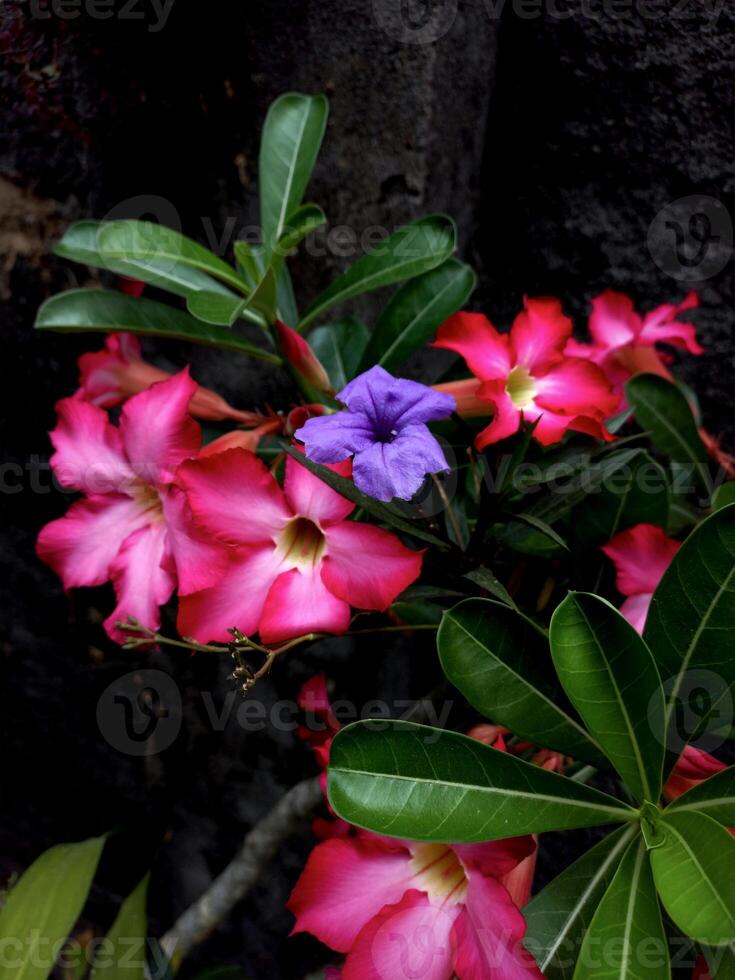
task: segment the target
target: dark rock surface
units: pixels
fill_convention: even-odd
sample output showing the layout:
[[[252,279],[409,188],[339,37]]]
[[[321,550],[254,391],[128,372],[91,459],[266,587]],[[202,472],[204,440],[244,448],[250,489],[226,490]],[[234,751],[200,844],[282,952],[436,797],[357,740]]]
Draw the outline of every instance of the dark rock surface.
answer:
[[[328,92],[332,120],[309,196],[324,206],[333,227],[388,229],[426,210],[447,210],[459,220],[464,254],[481,272],[476,302],[500,323],[508,323],[524,294],[555,293],[581,319],[590,296],[608,284],[632,293],[644,309],[700,288],[703,306],[695,316],[708,353],[682,367],[701,395],[706,424],[735,443],[731,396],[735,351],[732,337],[733,87],[735,16],[710,0],[683,4],[603,0],[598,3],[382,0],[198,4],[177,0],[161,28],[150,3],[133,8],[144,16],[96,19],[80,0],[77,17],[62,19],[52,3],[5,2],[2,6],[2,139],[0,143],[3,447],[2,647],[0,705],[0,878],[23,867],[48,845],[116,828],[91,913],[104,924],[121,896],[154,861],[153,929],[164,929],[228,861],[245,832],[286,787],[315,768],[290,730],[244,731],[232,713],[220,732],[210,715],[231,704],[228,665],[206,657],[125,654],[106,641],[98,624],[110,598],[105,588],[64,597],[57,581],[33,556],[37,528],[66,508],[45,470],[54,401],[74,389],[76,356],[90,343],[71,337],[34,336],[31,326],[37,305],[53,291],[91,281],[87,272],[48,255],[66,222],[79,217],[155,215],[218,250],[255,222],[257,139],[268,103],[284,89]],[[312,843],[308,829],[281,854],[262,883],[187,968],[237,962],[255,979],[300,978],[324,961],[319,945],[305,937],[285,942],[291,919],[282,906]],[[268,707],[294,697],[304,679],[324,667],[345,699],[422,696],[439,681],[430,642],[399,646],[366,639],[352,648],[333,641],[293,658],[258,694]],[[95,712],[100,694],[120,674],[152,667],[171,673],[181,693],[183,725],[171,748],[146,760],[125,755],[100,737]],[[166,367],[192,360],[197,380],[217,386],[238,406],[281,404],[291,396],[286,379],[231,357],[158,345],[147,349]],[[333,238],[324,258],[302,255],[294,271],[300,294],[306,301],[351,259]],[[560,842],[544,860],[540,876],[547,879],[572,845]],[[375,302],[359,307],[369,320]]]

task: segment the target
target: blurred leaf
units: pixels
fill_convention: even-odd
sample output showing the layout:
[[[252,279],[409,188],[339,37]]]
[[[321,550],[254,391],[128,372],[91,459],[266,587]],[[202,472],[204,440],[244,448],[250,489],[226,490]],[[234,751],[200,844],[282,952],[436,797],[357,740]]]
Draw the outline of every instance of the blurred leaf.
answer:
[[[91,975],[92,980],[145,980],[147,975],[146,963],[148,927],[147,912],[147,894],[150,875],[147,874],[128,897],[123,902],[116,918],[107,934],[105,943],[95,959]]]
[[[445,320],[463,306],[476,285],[476,275],[469,266],[454,258],[449,258],[440,265],[412,279],[397,290],[381,314],[361,361],[359,373],[377,364],[394,373],[410,355],[421,348],[435,336],[437,330]]]
[[[358,258],[350,268],[321,294],[308,309],[299,326],[301,332],[333,306],[366,292],[412,278],[443,263],[453,252],[456,246],[456,229],[453,221],[448,216],[439,214],[424,217],[395,231],[374,250]]]
[[[437,637],[437,645],[442,666],[449,680],[478,711],[493,722],[507,727],[518,737],[607,769],[610,765],[600,746],[573,715],[551,671],[543,669],[549,662],[548,642],[537,626],[524,616],[499,603],[483,599],[467,599],[446,612]]]
[[[279,365],[282,361],[277,355],[253,345],[229,329],[206,324],[173,307],[143,298],[137,298],[111,290],[93,289],[75,289],[53,296],[40,307],[34,325],[36,329],[64,332],[130,332],[138,335],[166,337],[237,352]]]
[[[0,980],[44,980],[53,970],[55,957],[77,921],[87,898],[106,838],[99,837],[72,844],[60,844],[46,851],[30,866],[10,892],[0,914],[0,937],[17,940],[17,947],[11,957],[0,957]]]
[[[312,349],[327,371],[335,391],[339,391],[358,374],[358,366],[370,336],[367,326],[355,317],[346,317],[318,327],[309,334],[309,343]]]
[[[518,523],[527,525],[536,531],[544,537],[548,538],[553,544],[569,552],[569,547],[562,537],[547,523],[531,513],[521,512],[506,515],[511,523]]]
[[[723,484],[716,489],[712,498],[712,505],[715,510],[719,510],[731,504],[735,503],[735,481],[731,481]]]
[[[330,749],[328,793],[334,811],[346,821],[380,834],[424,841],[477,842],[549,831],[635,820],[636,812],[608,795],[489,747],[464,735],[404,722],[358,722],[339,731]]]
[[[395,616],[403,622],[411,625],[432,624],[440,624],[443,613],[442,607],[427,601],[421,601],[412,602],[398,601],[393,603],[390,609],[391,614]]]
[[[325,96],[309,96],[297,93],[285,93],[273,102],[269,109],[263,128],[259,158],[260,205],[263,242],[267,256],[283,234],[289,219],[300,205],[310,179],[322,143],[328,116],[328,102]]]

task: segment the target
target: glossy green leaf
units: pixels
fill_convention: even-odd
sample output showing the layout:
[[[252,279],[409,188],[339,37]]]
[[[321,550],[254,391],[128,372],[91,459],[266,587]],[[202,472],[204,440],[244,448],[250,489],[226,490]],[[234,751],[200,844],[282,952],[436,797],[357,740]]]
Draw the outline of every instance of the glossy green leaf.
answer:
[[[703,954],[707,964],[711,980],[735,980],[735,944],[724,947],[716,948],[707,948],[703,949]]]
[[[522,512],[507,515],[510,522],[520,523],[526,525],[536,531],[543,537],[547,538],[554,546],[564,550],[569,551],[569,547],[563,538],[547,523],[530,512]]]
[[[662,842],[650,852],[656,886],[668,914],[679,929],[699,942],[714,947],[735,942],[735,840],[726,829],[708,816],[691,811],[673,811],[668,807],[659,820],[658,834]]]
[[[735,682],[735,661],[728,638],[735,629],[735,504],[712,514],[693,531],[676,554],[653,597],[644,632],[644,637],[658,664],[669,702],[671,765],[685,743],[705,730],[719,727],[732,717],[723,717],[724,708],[731,710],[732,687]]]
[[[276,276],[274,269],[269,267],[246,302],[246,307],[256,312],[265,318],[266,323],[271,324],[275,322],[278,303],[278,296]]]
[[[127,898],[123,902],[117,915],[95,960],[91,974],[91,980],[145,980],[148,927],[147,910],[147,894],[150,875],[146,875]]]
[[[735,766],[731,766],[693,787],[669,805],[666,812],[685,811],[692,811],[705,814],[728,828],[735,828]]]
[[[154,255],[146,259],[124,261],[101,255],[98,245],[98,236],[105,223],[97,221],[86,220],[72,224],[54,249],[57,255],[94,267],[105,269],[119,275],[137,279],[183,297],[187,297],[203,290],[226,296],[232,295],[226,286],[199,269],[180,263],[172,263],[167,259],[160,261]]]
[[[346,317],[331,323],[318,327],[309,334],[309,345],[325,368],[335,391],[339,391],[359,373],[359,363],[369,339],[370,333],[366,325],[354,317]]]
[[[719,510],[731,504],[735,503],[735,481],[730,481],[719,486],[715,491],[712,498],[712,505],[715,510]]]
[[[289,219],[300,205],[310,179],[322,143],[328,116],[328,101],[323,95],[313,97],[297,93],[284,93],[270,106],[263,128],[259,159],[260,204],[263,241],[267,255],[284,233]]]
[[[106,838],[98,836],[79,843],[58,845],[45,852],[30,866],[10,892],[0,914],[0,937],[17,941],[15,946],[8,947],[0,961],[0,980],[45,980],[54,967],[54,953],[58,955],[61,944],[68,937],[84,906]]]
[[[368,291],[413,278],[441,264],[454,252],[456,245],[456,229],[453,221],[448,216],[439,214],[424,217],[406,226],[399,228],[372,251],[362,256],[338,279],[331,284],[311,305],[298,328],[302,331],[336,304],[344,302]]]
[[[330,802],[337,814],[349,822],[381,834],[425,841],[473,842],[634,820],[636,812],[608,795],[456,733],[404,722],[358,722],[342,730],[331,745],[328,789]]]
[[[273,353],[256,347],[229,329],[206,324],[173,307],[143,298],[136,298],[116,291],[97,289],[75,289],[53,296],[42,305],[38,312],[35,324],[36,329],[63,332],[110,332],[123,331],[141,335],[168,337],[237,352],[277,364],[282,360]]]
[[[232,268],[212,252],[191,239],[163,225],[144,221],[120,220],[102,223],[97,235],[98,247],[103,258],[114,260],[145,262],[154,261],[157,266],[174,270],[181,266],[202,271],[241,292],[246,290],[244,283]]]
[[[666,980],[671,977],[671,969],[667,936],[665,932],[645,841],[640,836],[630,844],[609,887],[605,893],[585,935],[574,974],[574,980]]]
[[[365,371],[376,363],[390,372],[395,372],[412,354],[433,339],[440,325],[465,304],[476,285],[476,275],[469,266],[455,258],[449,258],[439,266],[412,279],[396,291],[379,318],[361,362],[360,371]]]
[[[626,397],[633,409],[637,421],[649,434],[655,446],[676,462],[689,466],[707,485],[708,477],[706,467],[708,455],[699,435],[696,421],[685,395],[676,384],[656,374],[640,374],[631,378],[625,385]]]
[[[288,217],[271,257],[271,263],[275,271],[279,273],[289,255],[292,254],[297,245],[310,234],[326,222],[326,216],[321,208],[314,204],[306,204],[299,207]]]
[[[247,301],[241,297],[236,297],[203,291],[194,293],[188,296],[186,301],[187,309],[194,317],[210,324],[231,326],[239,317],[245,308]]]
[[[638,827],[630,825],[614,831],[554,879],[524,907],[523,912],[528,926],[524,944],[533,954],[546,980],[571,980],[584,936],[599,903],[615,874],[623,855],[633,839],[638,835]]]
[[[465,574],[463,577],[472,582],[486,592],[493,596],[512,609],[517,610],[518,608],[514,600],[506,588],[492,571],[491,569],[485,566],[481,566]]]
[[[354,503],[382,523],[386,523],[395,529],[442,549],[447,549],[447,543],[407,521],[392,507],[364,494],[358,490],[352,481],[341,476],[326,466],[317,464],[306,458],[304,454],[290,446],[284,444],[283,449],[307,469],[340,494]]]
[[[467,599],[446,612],[437,639],[441,664],[448,678],[474,707],[493,722],[508,727],[515,735],[539,745],[559,751],[600,768],[608,768],[609,764],[600,747],[574,716],[551,671],[543,669],[550,659],[547,639],[529,619],[501,604],[487,599]]]
[[[590,594],[573,592],[555,609],[550,626],[551,652],[558,676],[569,698],[626,784],[640,802],[657,802],[661,794],[665,745],[665,703],[659,675],[654,659],[641,637],[617,610],[605,600]]]

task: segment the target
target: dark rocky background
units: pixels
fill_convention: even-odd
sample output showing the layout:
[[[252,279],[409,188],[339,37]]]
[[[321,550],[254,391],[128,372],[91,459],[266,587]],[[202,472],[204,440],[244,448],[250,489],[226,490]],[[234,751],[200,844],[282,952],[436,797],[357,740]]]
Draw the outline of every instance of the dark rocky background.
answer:
[[[117,901],[153,862],[152,929],[162,931],[228,861],[248,827],[295,781],[316,770],[290,730],[244,731],[233,715],[219,732],[208,714],[231,705],[227,665],[206,657],[125,654],[105,640],[99,624],[110,597],[104,588],[64,597],[55,578],[33,556],[38,527],[63,511],[68,501],[49,487],[47,430],[53,425],[53,402],[75,386],[75,359],[90,341],[33,334],[37,305],[53,291],[93,281],[90,274],[48,254],[67,222],[79,217],[154,215],[217,249],[255,221],[257,142],[268,103],[284,89],[329,93],[332,118],[309,196],[324,206],[333,226],[389,228],[428,210],[447,210],[460,222],[463,254],[481,273],[475,301],[499,322],[508,322],[525,292],[558,294],[573,313],[583,315],[589,297],[608,284],[632,293],[643,309],[700,288],[703,306],[695,316],[708,353],[682,367],[701,395],[706,425],[734,444],[731,395],[735,352],[731,329],[735,14],[714,0],[505,0],[273,0],[205,4],[175,0],[164,23],[151,4],[3,0],[1,29],[0,270],[2,337],[2,644],[0,707],[0,882],[51,844],[117,828],[88,914],[100,925],[112,919]],[[282,906],[313,841],[305,827],[227,924],[189,963],[186,972],[230,962],[257,980],[303,977],[325,960],[319,944],[303,937],[285,942],[291,919]],[[430,690],[439,678],[430,643],[401,646],[372,638],[350,649],[335,641],[295,657],[257,692],[266,705],[293,698],[305,678],[324,666],[344,698],[416,698]],[[182,695],[182,733],[166,751],[143,760],[124,754],[101,738],[94,713],[100,694],[116,677],[149,666],[171,673]],[[191,358],[197,380],[217,386],[239,407],[279,403],[290,396],[285,379],[226,355],[160,346],[147,352],[172,368]],[[347,261],[334,247],[322,260],[303,256],[294,268],[298,293],[307,300]],[[540,874],[546,879],[565,850],[561,846],[545,857]],[[375,302],[360,307],[369,320]]]

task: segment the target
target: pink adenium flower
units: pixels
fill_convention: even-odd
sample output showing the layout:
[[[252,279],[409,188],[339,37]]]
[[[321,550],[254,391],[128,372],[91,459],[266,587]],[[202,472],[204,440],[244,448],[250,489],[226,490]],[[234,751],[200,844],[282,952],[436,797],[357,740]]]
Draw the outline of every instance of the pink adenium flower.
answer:
[[[228,640],[228,628],[236,627],[246,634],[259,633],[264,643],[276,643],[313,631],[342,634],[350,623],[350,606],[368,610],[385,610],[396,596],[419,576],[423,553],[409,550],[393,534],[371,525],[346,520],[355,507],[289,456],[283,491],[260,459],[242,449],[235,449],[207,458],[187,462],[179,469],[177,482],[185,490],[191,510],[201,529],[218,540],[228,559],[227,572],[217,584],[180,600],[179,632],[204,641]],[[348,463],[333,468],[345,476],[350,472]]]
[[[538,422],[533,435],[542,446],[559,442],[569,429],[607,440],[611,437],[602,423],[616,411],[618,401],[601,369],[590,361],[564,353],[572,332],[572,323],[563,313],[557,299],[525,299],[523,311],[517,316],[509,333],[501,335],[483,314],[461,312],[453,315],[440,328],[434,346],[461,354],[476,379],[474,390],[464,381],[437,386],[440,391],[455,395],[460,413],[464,407],[468,414],[477,414],[478,402],[485,402],[494,416],[491,423],[475,439],[475,448],[480,449],[516,433],[522,418],[528,422]]]
[[[175,470],[183,460],[197,454],[201,444],[201,428],[188,414],[188,406],[198,389],[186,370],[132,397],[123,407],[119,426],[112,425],[103,409],[72,397],[57,403],[58,423],[50,437],[56,451],[50,461],[55,474],[64,486],[83,492],[84,498],[73,504],[65,516],[43,527],[37,542],[38,555],[58,573],[67,589],[80,586],[96,586],[112,580],[117,598],[117,606],[104,624],[109,636],[123,643],[126,637],[114,624],[133,616],[153,630],[159,625],[159,607],[168,600],[177,584],[181,593],[211,584],[225,570],[221,552],[194,531],[184,494],[173,485]]]
[[[658,345],[662,343],[695,354],[701,354],[703,349],[696,340],[696,329],[693,324],[679,321],[677,317],[683,312],[696,308],[699,304],[698,294],[692,290],[680,304],[663,304],[643,316],[635,311],[632,299],[625,294],[607,289],[592,300],[592,312],[589,319],[589,330],[592,337],[592,344],[569,341],[566,353],[589,359],[601,366],[618,393],[622,396],[622,385],[632,375],[643,372],[655,373],[667,378],[672,378],[666,364],[671,358],[659,350]]]
[[[689,745],[684,750],[671,773],[664,787],[664,795],[670,801],[674,800],[707,779],[728,767],[708,753],[693,746]]]
[[[617,534],[601,549],[614,563],[616,570],[616,587],[626,598],[619,610],[636,630],[642,634],[653,594],[681,543],[668,537],[661,528],[650,524],[640,524]]]

